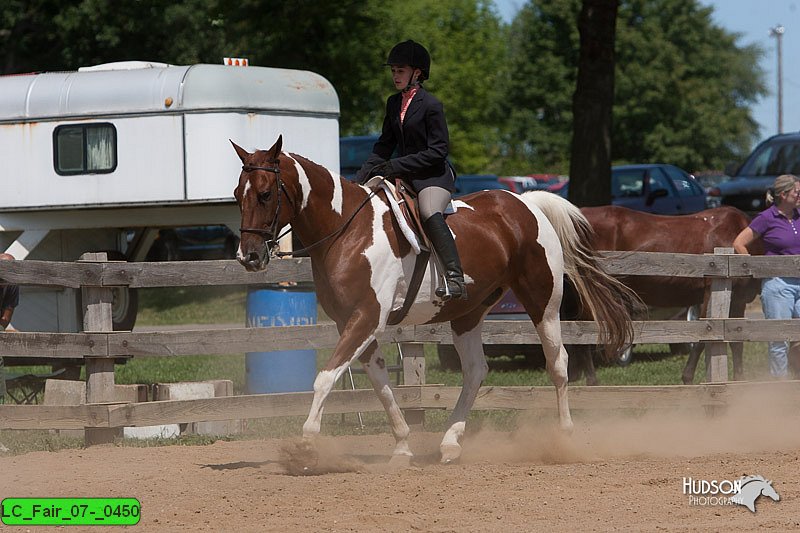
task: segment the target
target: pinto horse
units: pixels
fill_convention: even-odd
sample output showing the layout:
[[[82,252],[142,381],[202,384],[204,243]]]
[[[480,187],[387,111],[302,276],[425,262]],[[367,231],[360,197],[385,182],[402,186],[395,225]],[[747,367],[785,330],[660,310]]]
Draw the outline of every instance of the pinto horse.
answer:
[[[750,223],[747,215],[735,208],[727,206],[705,210],[694,214],[675,216],[654,215],[618,206],[585,207],[581,210],[595,231],[594,247],[599,250],[661,252],[702,254],[713,253],[715,247],[731,247],[734,239]],[[635,291],[644,303],[652,307],[686,307],[701,304],[701,316],[706,318],[710,294],[710,281],[700,278],[649,276],[630,276],[623,279],[626,285]],[[743,318],[746,305],[754,299],[760,288],[760,279],[742,278],[733,280],[731,298],[730,317]],[[692,384],[698,362],[705,343],[693,343],[682,376],[683,383]],[[743,379],[742,343],[731,343],[735,381]],[[590,359],[586,365],[588,371]]]
[[[309,253],[318,301],[337,326],[340,338],[329,360],[315,379],[312,405],[303,429],[304,442],[310,446],[319,432],[324,402],[339,378],[357,358],[361,362],[386,412],[396,441],[392,459],[407,459],[413,456],[408,444],[409,428],[391,390],[386,366],[378,350],[377,334],[386,327],[391,312],[403,306],[415,270],[416,254],[391,212],[385,193],[352,183],[299,155],[282,152],[282,137],[269,149],[250,153],[233,143],[243,166],[234,194],[241,211],[241,239],[237,259],[250,272],[266,268],[280,228],[288,224]],[[606,352],[614,355],[633,338],[632,323],[624,302],[636,295],[601,269],[589,245],[591,228],[575,206],[551,193],[518,195],[505,191],[486,191],[462,197],[457,212],[447,217],[466,273],[469,299],[444,301],[434,295],[439,269],[430,258],[414,301],[400,324],[425,324],[450,321],[454,343],[462,363],[463,386],[440,446],[442,463],[459,458],[466,419],[488,370],[482,349],[481,329],[484,316],[509,288],[513,289],[530,316],[541,339],[550,377],[555,387],[560,427],[565,430],[573,428],[567,397],[567,370],[568,356],[562,342],[559,311],[565,271],[576,284],[578,293],[600,323],[600,340],[606,344]]]

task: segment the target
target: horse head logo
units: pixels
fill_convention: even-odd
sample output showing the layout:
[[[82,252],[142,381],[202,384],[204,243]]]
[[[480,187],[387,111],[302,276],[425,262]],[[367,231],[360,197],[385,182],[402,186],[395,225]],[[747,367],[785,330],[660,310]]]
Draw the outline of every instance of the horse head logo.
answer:
[[[741,484],[741,489],[738,495],[732,497],[731,501],[737,504],[745,506],[752,512],[755,512],[755,503],[759,496],[763,495],[769,497],[775,501],[780,501],[780,496],[772,486],[772,482],[763,478],[761,475],[756,476],[749,476],[743,477],[739,480]]]

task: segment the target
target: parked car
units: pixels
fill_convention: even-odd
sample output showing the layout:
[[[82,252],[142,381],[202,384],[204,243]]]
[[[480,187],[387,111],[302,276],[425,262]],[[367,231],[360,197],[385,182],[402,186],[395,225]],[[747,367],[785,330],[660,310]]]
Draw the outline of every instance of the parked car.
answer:
[[[499,181],[507,185],[510,190],[518,194],[530,190],[546,190],[550,187],[557,184],[566,178],[556,174],[532,174],[525,176],[508,176],[500,177]]]
[[[773,136],[760,143],[739,167],[731,166],[725,172],[731,176],[730,180],[719,184],[708,192],[714,205],[731,205],[751,215],[755,215],[766,207],[765,200],[766,192],[772,185],[776,177],[782,174],[791,174],[800,175],[800,133],[787,133]]]
[[[693,174],[697,182],[705,189],[707,194],[714,188],[724,182],[728,181],[732,178],[726,174],[719,172],[710,171],[708,172],[697,173]]]
[[[650,213],[667,215],[690,214],[707,208],[706,192],[691,174],[673,165],[667,164],[637,164],[612,167],[612,204]],[[567,199],[569,185],[567,180],[547,189]]]
[[[147,255],[147,261],[172,261],[234,259],[239,241],[238,236],[225,225],[209,225],[207,226],[179,227],[160,230]]]
[[[457,175],[455,183],[455,191],[452,197],[457,197],[483,190],[502,189],[509,190],[509,186],[499,180],[497,175],[489,174],[468,174],[466,175]]]

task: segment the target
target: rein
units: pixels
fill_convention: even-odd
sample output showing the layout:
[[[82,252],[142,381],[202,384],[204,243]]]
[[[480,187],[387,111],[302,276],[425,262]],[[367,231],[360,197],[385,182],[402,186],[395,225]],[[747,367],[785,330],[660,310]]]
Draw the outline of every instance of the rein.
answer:
[[[276,188],[278,192],[278,197],[276,211],[271,226],[269,230],[258,228],[240,228],[240,233],[252,233],[258,235],[264,239],[271,256],[276,257],[283,257],[304,254],[310,250],[315,248],[329,239],[341,233],[352,221],[358,213],[377,193],[377,188],[372,190],[342,225],[331,233],[308,246],[298,250],[294,250],[290,252],[274,251],[279,246],[278,241],[292,231],[288,229],[275,238],[281,204],[281,190],[294,209],[294,205],[283,182],[280,177],[280,169],[277,165],[272,167],[263,167],[259,166],[243,165],[242,167],[243,171],[248,172],[255,170],[262,170],[276,174]],[[277,160],[272,162],[277,164]]]

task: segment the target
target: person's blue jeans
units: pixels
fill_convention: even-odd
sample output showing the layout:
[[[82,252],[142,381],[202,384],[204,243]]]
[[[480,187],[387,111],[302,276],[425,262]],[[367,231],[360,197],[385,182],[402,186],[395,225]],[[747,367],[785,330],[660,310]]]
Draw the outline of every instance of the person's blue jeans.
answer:
[[[794,277],[775,277],[762,280],[761,299],[763,312],[766,319],[785,319],[800,318],[800,278]],[[789,343],[785,341],[769,342],[769,363],[771,376],[783,378],[788,376],[788,357]]]

